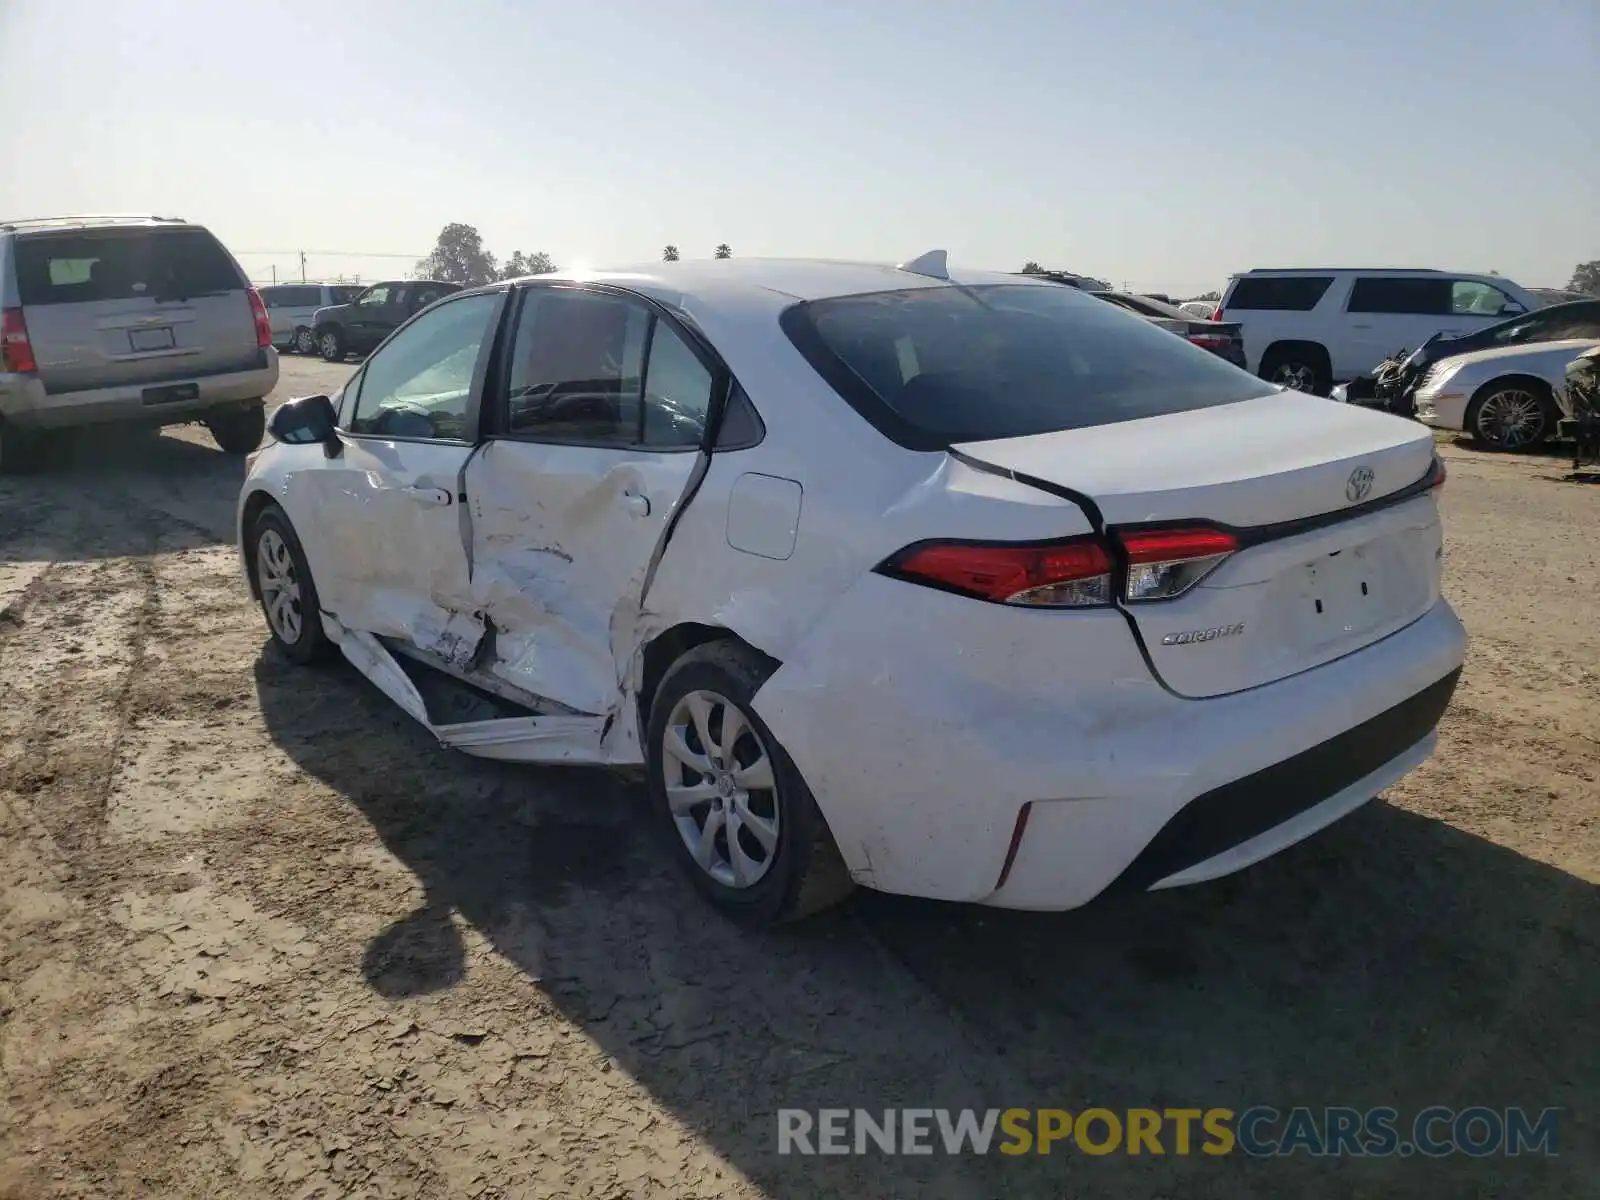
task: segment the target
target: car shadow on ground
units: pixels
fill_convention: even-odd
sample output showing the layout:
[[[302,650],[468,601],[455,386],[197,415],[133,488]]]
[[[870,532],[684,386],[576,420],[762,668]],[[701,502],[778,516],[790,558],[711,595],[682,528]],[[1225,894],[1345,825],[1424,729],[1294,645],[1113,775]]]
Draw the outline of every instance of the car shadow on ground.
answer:
[[[156,550],[187,549],[233,541],[234,509],[246,470],[243,457],[223,453],[200,434],[111,428],[77,432],[53,444],[45,458],[21,472],[0,476],[0,546],[6,559],[101,558],[145,554]],[[96,520],[95,509],[133,519]]]
[[[764,934],[740,930],[706,908],[644,830],[642,788],[601,771],[506,767],[446,751],[345,665],[306,675],[267,648],[256,664],[256,686],[270,736],[306,771],[347,797],[426,894],[418,909],[393,913],[361,961],[367,984],[384,997],[418,996],[457,986],[469,968],[451,913],[482,934],[664,1107],[775,1196],[1343,1195],[1581,1195],[1593,1180],[1600,1149],[1592,1116],[1600,1099],[1600,1042],[1592,1005],[1600,992],[1600,907],[1595,886],[1443,824],[1377,801],[1311,841],[1224,882],[1103,902],[1066,914],[1022,914],[861,893],[831,914]],[[1406,1119],[1428,1105],[1562,1108],[1558,1158],[1263,1159],[1176,1154],[1093,1157],[1059,1144],[1051,1155],[779,1157],[775,1113],[779,1108],[1246,1108],[1259,1104],[1398,1108]]]

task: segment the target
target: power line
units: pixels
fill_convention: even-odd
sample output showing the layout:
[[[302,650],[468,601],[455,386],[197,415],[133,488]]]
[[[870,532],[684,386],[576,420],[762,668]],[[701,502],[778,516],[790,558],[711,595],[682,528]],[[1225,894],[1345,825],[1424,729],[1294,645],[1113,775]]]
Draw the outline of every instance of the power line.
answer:
[[[335,251],[319,250],[280,249],[276,250],[234,250],[234,254],[257,256],[280,255],[310,255],[344,257],[410,259],[416,260],[427,257],[427,254],[407,253],[387,253],[356,251]]]

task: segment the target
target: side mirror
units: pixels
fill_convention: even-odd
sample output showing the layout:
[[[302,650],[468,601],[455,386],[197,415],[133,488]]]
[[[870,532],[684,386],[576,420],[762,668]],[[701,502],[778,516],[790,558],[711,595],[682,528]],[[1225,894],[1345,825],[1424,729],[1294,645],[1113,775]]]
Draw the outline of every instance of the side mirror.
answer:
[[[292,399],[279,406],[270,419],[269,432],[279,442],[292,445],[322,444],[330,458],[341,452],[342,446],[337,435],[337,414],[328,395],[314,395]]]

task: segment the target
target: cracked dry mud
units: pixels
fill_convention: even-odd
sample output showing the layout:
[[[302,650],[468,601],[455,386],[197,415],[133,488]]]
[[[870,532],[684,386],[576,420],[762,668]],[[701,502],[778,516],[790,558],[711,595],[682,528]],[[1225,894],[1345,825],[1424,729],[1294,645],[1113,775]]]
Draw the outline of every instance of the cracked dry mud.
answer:
[[[1494,458],[1446,445],[1447,588],[1474,636],[1468,667],[1433,761],[1376,803],[1311,842],[1229,881],[1050,915],[1010,914],[865,895],[815,922],[764,936],[738,932],[701,906],[642,832],[639,787],[600,773],[503,767],[445,752],[347,667],[299,671],[276,657],[236,572],[229,528],[241,468],[187,429],[140,445],[92,445],[49,474],[0,481],[0,1197],[1000,1196],[1583,1195],[1596,1178],[1600,971],[1600,568],[1593,531],[1600,491],[1562,482],[1555,457]],[[1255,1103],[1562,1106],[1558,1158],[1284,1162],[1083,1155],[1060,1147],[1048,1158],[779,1158],[773,1113],[779,1106],[1248,1106]],[[340,369],[287,359],[281,396],[327,386]]]

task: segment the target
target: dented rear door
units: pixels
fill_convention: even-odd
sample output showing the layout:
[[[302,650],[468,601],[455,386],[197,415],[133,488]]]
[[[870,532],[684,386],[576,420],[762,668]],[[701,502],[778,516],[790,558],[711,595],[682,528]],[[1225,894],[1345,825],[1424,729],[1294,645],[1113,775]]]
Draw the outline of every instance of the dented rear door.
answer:
[[[493,633],[481,666],[508,684],[584,713],[612,713],[619,707],[650,572],[703,459],[701,448],[717,373],[712,362],[660,312],[635,297],[574,287],[542,286],[523,290],[504,381],[490,413],[496,431],[465,470],[471,532],[472,601]]]

